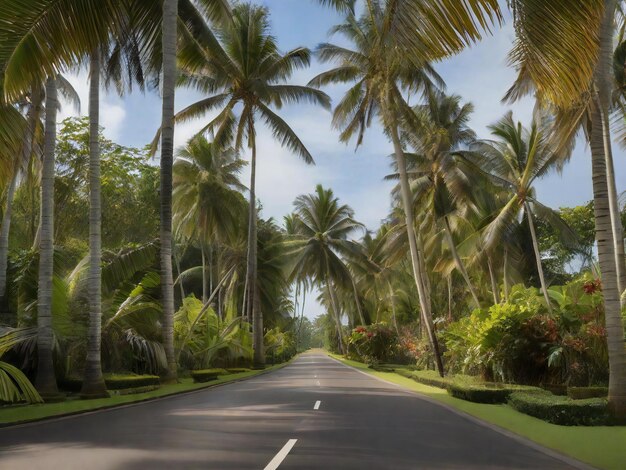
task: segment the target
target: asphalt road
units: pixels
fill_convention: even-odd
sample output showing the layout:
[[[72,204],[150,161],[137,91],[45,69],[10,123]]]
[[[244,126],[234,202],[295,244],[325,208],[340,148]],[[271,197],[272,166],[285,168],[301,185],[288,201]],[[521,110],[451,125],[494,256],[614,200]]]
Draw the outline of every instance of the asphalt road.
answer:
[[[405,469],[468,469],[571,468],[564,462],[444,408],[339,363],[321,354],[308,353],[301,356],[287,367],[252,379],[199,392],[113,410],[0,430],[0,469],[167,469],[188,468],[217,469]]]

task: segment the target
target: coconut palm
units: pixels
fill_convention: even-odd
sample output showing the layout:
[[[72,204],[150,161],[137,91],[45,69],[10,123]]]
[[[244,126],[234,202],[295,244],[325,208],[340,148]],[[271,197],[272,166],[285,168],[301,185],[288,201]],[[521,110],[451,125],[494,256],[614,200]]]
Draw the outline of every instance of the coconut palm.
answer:
[[[348,205],[341,205],[331,189],[326,189],[317,184],[315,193],[298,196],[294,202],[295,209],[293,238],[288,244],[288,249],[293,257],[292,279],[306,276],[314,279],[320,285],[324,285],[332,314],[335,322],[340,349],[344,352],[339,304],[336,290],[343,288],[353,289],[353,277],[344,260],[345,257],[358,257],[365,258],[358,243],[347,238],[364,227],[354,219],[354,212]]]
[[[214,132],[216,142],[222,144],[234,137],[235,148],[240,149],[245,141],[251,152],[251,176],[250,185],[247,278],[248,304],[245,313],[252,319],[255,342],[255,363],[262,364],[264,360],[262,349],[262,317],[258,308],[256,279],[257,263],[256,231],[257,219],[256,194],[256,167],[257,161],[256,128],[258,119],[262,120],[280,142],[309,163],[313,162],[312,156],[300,139],[282,118],[273,111],[272,107],[280,108],[283,103],[297,103],[306,101],[328,107],[330,102],[327,95],[310,87],[286,84],[295,70],[309,66],[310,52],[305,48],[297,48],[282,55],[279,51],[274,37],[270,35],[267,9],[249,4],[239,4],[233,10],[232,21],[219,29],[219,41],[212,35],[208,25],[198,26],[195,37],[187,37],[181,49],[179,62],[182,69],[179,84],[192,87],[209,96],[179,112],[175,121],[180,122],[201,117],[212,110],[219,109],[218,115],[207,124],[201,132]],[[234,110],[238,104],[242,106],[239,115],[235,117]]]
[[[625,262],[616,256],[615,215],[611,208],[616,206],[614,192],[608,178],[612,177],[611,146],[609,119],[614,28],[617,0],[607,0],[592,2],[570,2],[565,0],[547,3],[534,0],[515,0],[511,2],[515,12],[517,39],[510,57],[520,72],[518,83],[522,89],[534,88],[541,100],[563,110],[575,112],[582,98],[592,101],[587,108],[592,123],[590,137],[592,160],[592,174],[598,255],[602,277],[610,371],[609,390],[609,406],[620,420],[626,420],[626,352],[624,347],[617,263]]]

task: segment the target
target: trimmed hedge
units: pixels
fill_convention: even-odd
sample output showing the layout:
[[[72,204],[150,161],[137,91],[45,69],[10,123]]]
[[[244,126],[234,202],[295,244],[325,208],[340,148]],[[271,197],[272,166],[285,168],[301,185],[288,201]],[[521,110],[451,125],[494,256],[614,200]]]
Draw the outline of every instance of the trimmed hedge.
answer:
[[[251,370],[251,369],[241,367],[243,368],[229,368],[225,369],[227,373],[232,374],[248,372],[252,371]]]
[[[158,376],[150,375],[130,375],[110,374],[112,375],[105,374],[104,377],[106,388],[109,390],[121,390],[148,387],[160,387],[160,380]],[[65,391],[79,393],[82,388],[82,378],[68,377],[59,381],[60,388]]]
[[[206,369],[202,370],[197,370],[191,371],[191,375],[195,383],[206,382],[211,381],[216,379],[220,375],[224,375],[225,371],[224,369]]]
[[[509,405],[518,411],[554,424],[569,426],[588,426],[609,425],[613,424],[608,408],[607,399],[595,398],[576,400],[566,397],[553,395],[548,392],[539,393],[515,392],[510,395],[508,401]]]
[[[608,397],[608,387],[568,387],[567,392],[567,397],[577,400],[593,398],[604,398]]]

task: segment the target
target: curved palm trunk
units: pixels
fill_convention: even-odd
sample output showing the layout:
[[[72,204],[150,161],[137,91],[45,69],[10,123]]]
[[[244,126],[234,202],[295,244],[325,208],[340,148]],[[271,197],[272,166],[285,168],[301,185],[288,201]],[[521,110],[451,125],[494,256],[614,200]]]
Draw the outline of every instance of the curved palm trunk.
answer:
[[[446,238],[454,260],[458,270],[461,274],[464,279],[467,286],[471,294],[473,300],[475,304],[476,308],[480,308],[480,303],[476,292],[472,284],[466,269],[459,255],[455,244],[452,236],[452,232],[449,221],[448,216],[444,216]]]
[[[499,304],[500,302],[499,294],[499,290],[494,271],[492,262],[490,256],[487,256],[487,260],[488,268],[493,296],[494,304]]]
[[[507,279],[508,273],[508,249],[505,248],[503,266],[503,278],[504,296],[505,302],[509,302],[509,290],[508,277]]]
[[[337,336],[340,350],[341,354],[347,354],[344,346],[341,322],[339,315],[339,309],[337,300],[334,294],[330,279],[330,273],[327,273],[326,285],[329,298],[333,315],[335,321],[337,332]]]
[[[350,276],[354,294],[355,300],[356,305],[361,325],[365,325],[366,323],[361,306],[357,288],[356,284],[352,276]]]
[[[444,374],[443,363],[439,346],[434,327],[430,305],[426,302],[427,296],[423,282],[424,273],[421,268],[419,260],[419,256],[414,227],[411,199],[411,195],[407,173],[404,152],[399,138],[397,126],[394,123],[389,129],[393,142],[395,155],[399,173],[402,199],[405,215],[407,232],[414,278],[418,292],[421,313],[424,325],[434,354],[438,372],[443,378]]]
[[[201,242],[201,250],[202,272],[202,301],[204,305],[207,301],[209,293],[207,274],[206,257],[205,252],[204,243]]]
[[[177,382],[177,367],[174,346],[174,298],[172,264],[172,173],[174,142],[174,118],[175,90],[177,70],[176,65],[177,41],[178,0],[163,0],[163,9],[162,38],[163,60],[163,75],[162,79],[163,87],[162,110],[160,175],[160,258],[162,301],[163,307],[163,340],[167,363],[167,370],[163,380],[167,383]]]
[[[394,326],[397,335],[399,336],[400,334],[397,321],[396,311],[394,297],[394,293],[390,282],[388,282],[389,297],[392,309],[392,314]]]
[[[247,283],[248,295],[247,300],[248,304],[247,317],[252,320],[253,330],[253,347],[254,351],[253,360],[254,367],[263,367],[265,363],[264,345],[262,315],[260,307],[257,277],[257,267],[258,263],[257,256],[257,222],[256,199],[256,144],[254,124],[251,119],[249,126],[249,134],[251,141],[251,176],[249,202],[248,256],[247,263]]]
[[[101,273],[102,250],[101,245],[101,192],[100,169],[99,122],[100,53],[96,50],[91,53],[90,70],[89,124],[90,153],[89,162],[90,197],[89,236],[89,270],[88,281],[89,303],[89,324],[87,338],[87,354],[81,396],[85,398],[109,397],[102,374],[101,361],[101,321],[102,316],[101,305],[102,286]]]
[[[54,220],[54,186],[55,164],[56,129],[57,110],[58,106],[56,83],[54,77],[49,77],[46,83],[46,106],[43,159],[41,186],[40,256],[39,263],[38,296],[37,323],[38,323],[37,350],[38,362],[35,386],[44,400],[54,400],[59,396],[53,362],[53,347],[54,337],[52,325],[52,303],[54,242],[53,238]]]
[[[545,281],[539,249],[538,244],[534,223],[532,218],[532,214],[529,207],[528,203],[524,202],[524,209],[526,213],[531,235],[534,253],[536,260],[537,269],[540,280],[541,287],[547,306],[549,312],[552,312],[552,308],[550,298],[547,290],[547,286]]]
[[[594,198],[594,210],[599,264],[602,278],[609,363],[609,406],[619,422],[626,422],[626,351],[618,285],[614,235],[610,209],[610,190],[607,180],[606,155],[603,159],[600,152],[606,148],[606,142],[610,143],[610,130],[607,124],[610,101],[613,29],[616,4],[616,0],[605,0],[605,10],[600,32],[600,54],[598,62],[597,79],[599,106],[593,106],[591,143],[592,157],[592,175]]]
[[[0,304],[3,311],[6,307],[5,299],[7,280],[8,256],[10,226],[11,222],[13,200],[16,189],[20,171],[18,166],[16,166],[6,195],[5,208],[2,219],[2,226],[0,230]]]

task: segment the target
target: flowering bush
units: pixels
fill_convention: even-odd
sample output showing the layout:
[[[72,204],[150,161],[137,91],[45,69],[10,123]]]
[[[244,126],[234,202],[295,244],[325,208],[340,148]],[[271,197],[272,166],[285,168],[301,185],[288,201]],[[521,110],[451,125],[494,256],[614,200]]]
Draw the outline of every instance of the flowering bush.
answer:
[[[394,357],[397,345],[397,335],[393,330],[383,323],[378,323],[366,326],[358,326],[352,330],[349,339],[349,343],[350,349],[355,351],[358,357],[366,362],[371,363],[386,362]]]

